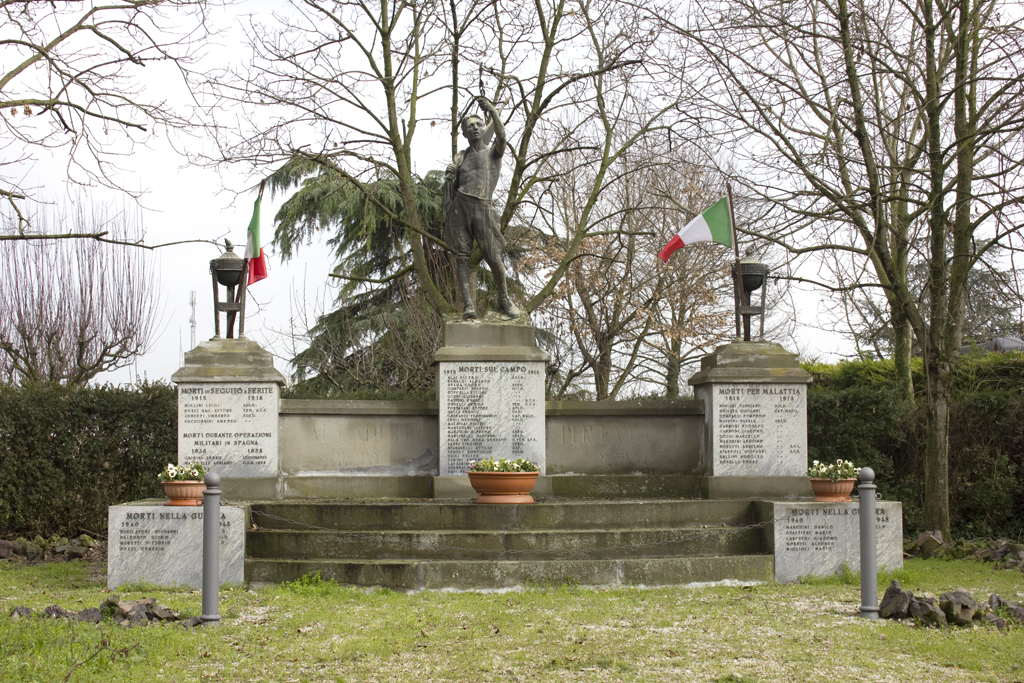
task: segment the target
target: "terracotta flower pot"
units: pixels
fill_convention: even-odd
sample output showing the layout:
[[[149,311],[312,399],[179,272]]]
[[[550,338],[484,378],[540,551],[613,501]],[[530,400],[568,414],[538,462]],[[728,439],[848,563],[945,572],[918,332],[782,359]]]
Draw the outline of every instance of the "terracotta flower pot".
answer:
[[[182,481],[161,481],[164,488],[165,494],[169,499],[165,504],[167,506],[200,506],[203,502],[203,492],[206,487],[204,481],[188,480]]]
[[[834,482],[826,478],[817,478],[811,477],[810,481],[812,489],[815,495],[814,502],[852,502],[851,494],[858,479],[853,478],[847,479],[841,479]]]
[[[478,503],[532,503],[536,502],[530,494],[537,481],[540,472],[467,472],[472,486],[480,494],[473,502]]]

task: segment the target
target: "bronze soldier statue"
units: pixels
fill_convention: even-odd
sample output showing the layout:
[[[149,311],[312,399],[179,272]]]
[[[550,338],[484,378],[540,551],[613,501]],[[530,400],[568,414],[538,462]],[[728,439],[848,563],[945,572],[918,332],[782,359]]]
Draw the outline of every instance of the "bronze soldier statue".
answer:
[[[506,244],[500,229],[500,218],[492,202],[492,196],[499,178],[502,158],[506,145],[505,131],[493,104],[484,97],[478,97],[477,102],[488,114],[493,126],[494,140],[489,146],[486,141],[487,124],[479,115],[471,114],[462,119],[461,128],[470,145],[446,168],[443,192],[443,207],[446,217],[445,239],[455,252],[458,292],[463,304],[463,319],[477,318],[470,279],[469,256],[475,240],[490,268],[497,288],[497,304],[508,320],[517,318],[521,313],[508,297],[503,257]]]

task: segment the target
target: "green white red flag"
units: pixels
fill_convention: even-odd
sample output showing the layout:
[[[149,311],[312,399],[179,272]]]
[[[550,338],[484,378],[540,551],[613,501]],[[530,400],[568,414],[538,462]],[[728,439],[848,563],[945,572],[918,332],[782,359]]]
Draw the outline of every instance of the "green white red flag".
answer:
[[[247,286],[266,278],[268,274],[267,264],[260,236],[260,207],[262,196],[262,185],[259,197],[255,201],[253,214],[249,226],[244,258],[248,259],[248,273]]]
[[[732,227],[729,206],[727,197],[723,197],[695,218],[679,231],[659,253],[659,258],[666,263],[672,253],[683,246],[695,242],[714,242],[727,246],[733,246]]]

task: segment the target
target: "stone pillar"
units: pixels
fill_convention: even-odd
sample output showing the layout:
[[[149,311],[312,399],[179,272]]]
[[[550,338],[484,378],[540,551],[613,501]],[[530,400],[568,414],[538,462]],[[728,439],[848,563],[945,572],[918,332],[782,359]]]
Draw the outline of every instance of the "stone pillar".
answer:
[[[437,392],[439,408],[439,471],[442,477],[463,476],[472,461],[488,458],[527,458],[540,466],[543,475],[545,466],[545,365],[551,356],[536,346],[535,327],[513,323],[447,322],[444,327],[443,344],[434,357],[437,368]]]
[[[255,342],[244,339],[210,339],[185,354],[185,365],[172,375],[172,381],[178,385],[178,463],[182,464],[198,460],[224,478],[277,477],[279,466],[278,444],[280,387],[286,382],[284,376],[274,368],[272,356]]]
[[[705,475],[702,490],[706,497],[802,497],[811,495],[807,476],[807,424],[806,411],[807,385],[812,377],[800,368],[796,356],[773,342],[737,342],[721,346],[702,359],[701,370],[689,380],[697,398],[704,402],[705,412],[703,434],[700,452],[701,465]]]

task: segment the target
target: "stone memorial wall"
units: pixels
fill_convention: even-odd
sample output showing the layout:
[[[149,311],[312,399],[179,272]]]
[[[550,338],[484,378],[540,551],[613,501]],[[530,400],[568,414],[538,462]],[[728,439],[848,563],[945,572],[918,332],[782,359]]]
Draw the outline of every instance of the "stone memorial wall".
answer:
[[[672,400],[674,401],[552,402],[546,406],[546,446],[547,474],[631,474],[635,473],[700,474],[700,438],[703,419],[703,404],[693,400]]]
[[[108,510],[108,588],[115,589],[126,583],[140,581],[168,587],[179,586],[202,587],[203,508],[199,506],[187,507],[166,506],[160,501],[112,506]],[[242,508],[222,505],[220,528],[220,583],[242,583],[244,579],[244,512]]]
[[[799,476],[805,473],[807,466],[806,386],[802,384],[780,384],[724,383],[702,387],[702,392],[710,392],[710,400],[712,468],[714,476]]]
[[[183,383],[178,384],[178,463],[183,464],[199,460],[209,470],[218,472],[223,477],[276,477],[278,466],[278,411],[279,385],[272,382],[231,383]]]
[[[424,476],[437,475],[438,457],[437,409],[427,403],[372,401],[314,401],[293,399],[282,401],[280,432],[281,474],[287,476],[341,474],[348,476]]]
[[[859,503],[805,503],[773,503],[775,572],[775,579],[780,582],[792,582],[803,576],[829,576],[841,571],[845,562],[853,572],[860,569],[860,538]],[[902,524],[902,506],[900,502],[878,501],[876,505],[876,535],[878,568],[897,569],[903,567]]]
[[[487,458],[527,458],[544,469],[545,440],[544,363],[528,361],[464,361],[438,363],[439,444],[441,476],[456,476],[466,473],[471,462]]]

